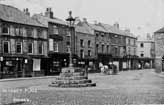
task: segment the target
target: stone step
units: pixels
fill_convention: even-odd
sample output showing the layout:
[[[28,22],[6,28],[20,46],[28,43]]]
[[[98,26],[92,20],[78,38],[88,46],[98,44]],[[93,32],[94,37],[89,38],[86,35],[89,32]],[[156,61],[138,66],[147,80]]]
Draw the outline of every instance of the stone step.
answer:
[[[87,83],[85,84],[60,84],[62,85],[56,84],[51,84],[48,86],[53,87],[59,87],[66,88],[77,87],[75,88],[82,87],[92,87],[96,86],[96,83]]]
[[[87,79],[84,79],[80,80],[58,80],[52,81],[52,84],[67,84],[65,83],[70,84],[77,84],[90,83],[93,81],[88,79]]]
[[[77,72],[71,73],[72,72],[68,73],[60,73],[61,78],[62,77],[66,77],[77,76],[84,76],[84,72]]]
[[[77,80],[88,79],[88,77],[84,76],[77,76],[65,77],[59,77],[61,76],[57,77],[54,79],[59,80]]]

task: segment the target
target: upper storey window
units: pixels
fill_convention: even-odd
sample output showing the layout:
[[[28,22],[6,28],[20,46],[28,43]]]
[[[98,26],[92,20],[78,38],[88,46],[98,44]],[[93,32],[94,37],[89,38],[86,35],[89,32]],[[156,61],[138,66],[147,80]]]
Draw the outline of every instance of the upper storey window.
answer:
[[[59,34],[59,31],[57,26],[55,24],[53,27],[53,34]]]
[[[23,28],[22,28],[18,26],[16,26],[14,32],[15,30],[15,35],[18,36],[24,35],[23,34]]]
[[[142,44],[141,42],[140,47],[142,47],[143,49],[144,45],[143,42]]]
[[[32,28],[26,28],[26,31],[27,37],[33,37],[33,32]]]
[[[43,37],[43,33],[41,29],[39,29],[38,28],[37,33],[38,38],[42,38]]]
[[[5,34],[9,34],[9,25],[5,24],[2,24],[2,33]]]

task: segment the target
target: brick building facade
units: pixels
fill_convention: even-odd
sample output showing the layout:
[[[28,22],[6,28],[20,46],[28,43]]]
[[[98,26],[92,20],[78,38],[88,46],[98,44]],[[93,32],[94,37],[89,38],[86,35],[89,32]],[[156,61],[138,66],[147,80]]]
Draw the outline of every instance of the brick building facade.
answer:
[[[155,55],[156,53],[155,58],[155,66],[156,72],[164,72],[164,28],[162,28],[160,29],[154,33],[155,48]]]
[[[43,25],[32,19],[29,15],[30,14],[27,8],[24,11],[24,13],[16,8],[9,6],[0,4],[0,12],[4,14],[0,14],[0,51],[1,71],[1,78],[16,77],[35,76],[40,75],[44,75],[45,70],[42,64],[47,57],[47,46],[48,48],[47,39],[47,31],[48,31],[47,27]]]
[[[95,48],[95,37],[94,32],[85,18],[84,18],[82,22],[81,20],[76,24],[75,28],[76,34],[75,33],[76,39],[75,37],[76,41],[76,53],[79,58],[79,67],[81,64],[81,66],[85,64],[85,65],[90,66],[92,66],[92,68],[96,69],[94,68],[95,64],[96,57]]]

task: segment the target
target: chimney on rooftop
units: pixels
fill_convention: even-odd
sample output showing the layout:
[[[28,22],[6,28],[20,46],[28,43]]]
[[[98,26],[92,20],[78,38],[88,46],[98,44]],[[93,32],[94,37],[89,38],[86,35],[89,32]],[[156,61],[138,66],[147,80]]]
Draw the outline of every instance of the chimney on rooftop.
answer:
[[[87,23],[87,18],[83,18],[83,22],[86,23]]]
[[[130,33],[130,29],[126,28],[128,29],[125,29],[125,33],[126,32]]]
[[[151,40],[152,39],[150,33],[147,33],[147,40]]]
[[[116,24],[115,22],[113,26],[119,29],[119,23],[117,21]]]
[[[96,19],[94,22],[95,26],[97,23]]]
[[[29,12],[28,8],[26,8],[22,11],[28,16],[30,16],[30,12]]]
[[[52,8],[47,8],[45,14],[46,17],[53,18],[53,13],[51,9]]]

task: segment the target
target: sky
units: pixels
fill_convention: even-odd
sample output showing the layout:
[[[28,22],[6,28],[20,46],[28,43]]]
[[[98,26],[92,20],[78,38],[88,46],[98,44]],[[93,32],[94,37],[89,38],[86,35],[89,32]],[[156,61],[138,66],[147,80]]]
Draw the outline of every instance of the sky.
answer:
[[[14,6],[21,10],[25,8],[29,8],[29,10],[32,16],[35,13],[44,13],[47,7],[50,7],[54,13],[54,16],[60,18],[64,20],[68,17],[68,11],[72,10],[72,15],[75,17],[80,17],[80,19],[87,18],[87,22],[94,23],[94,21],[100,22],[112,25],[116,22],[118,22],[120,26],[121,29],[126,29],[126,28],[130,29],[132,33],[136,36],[140,35],[140,36],[144,37],[148,33],[152,34],[159,29],[163,27],[164,27],[164,0],[0,0],[0,3]]]

